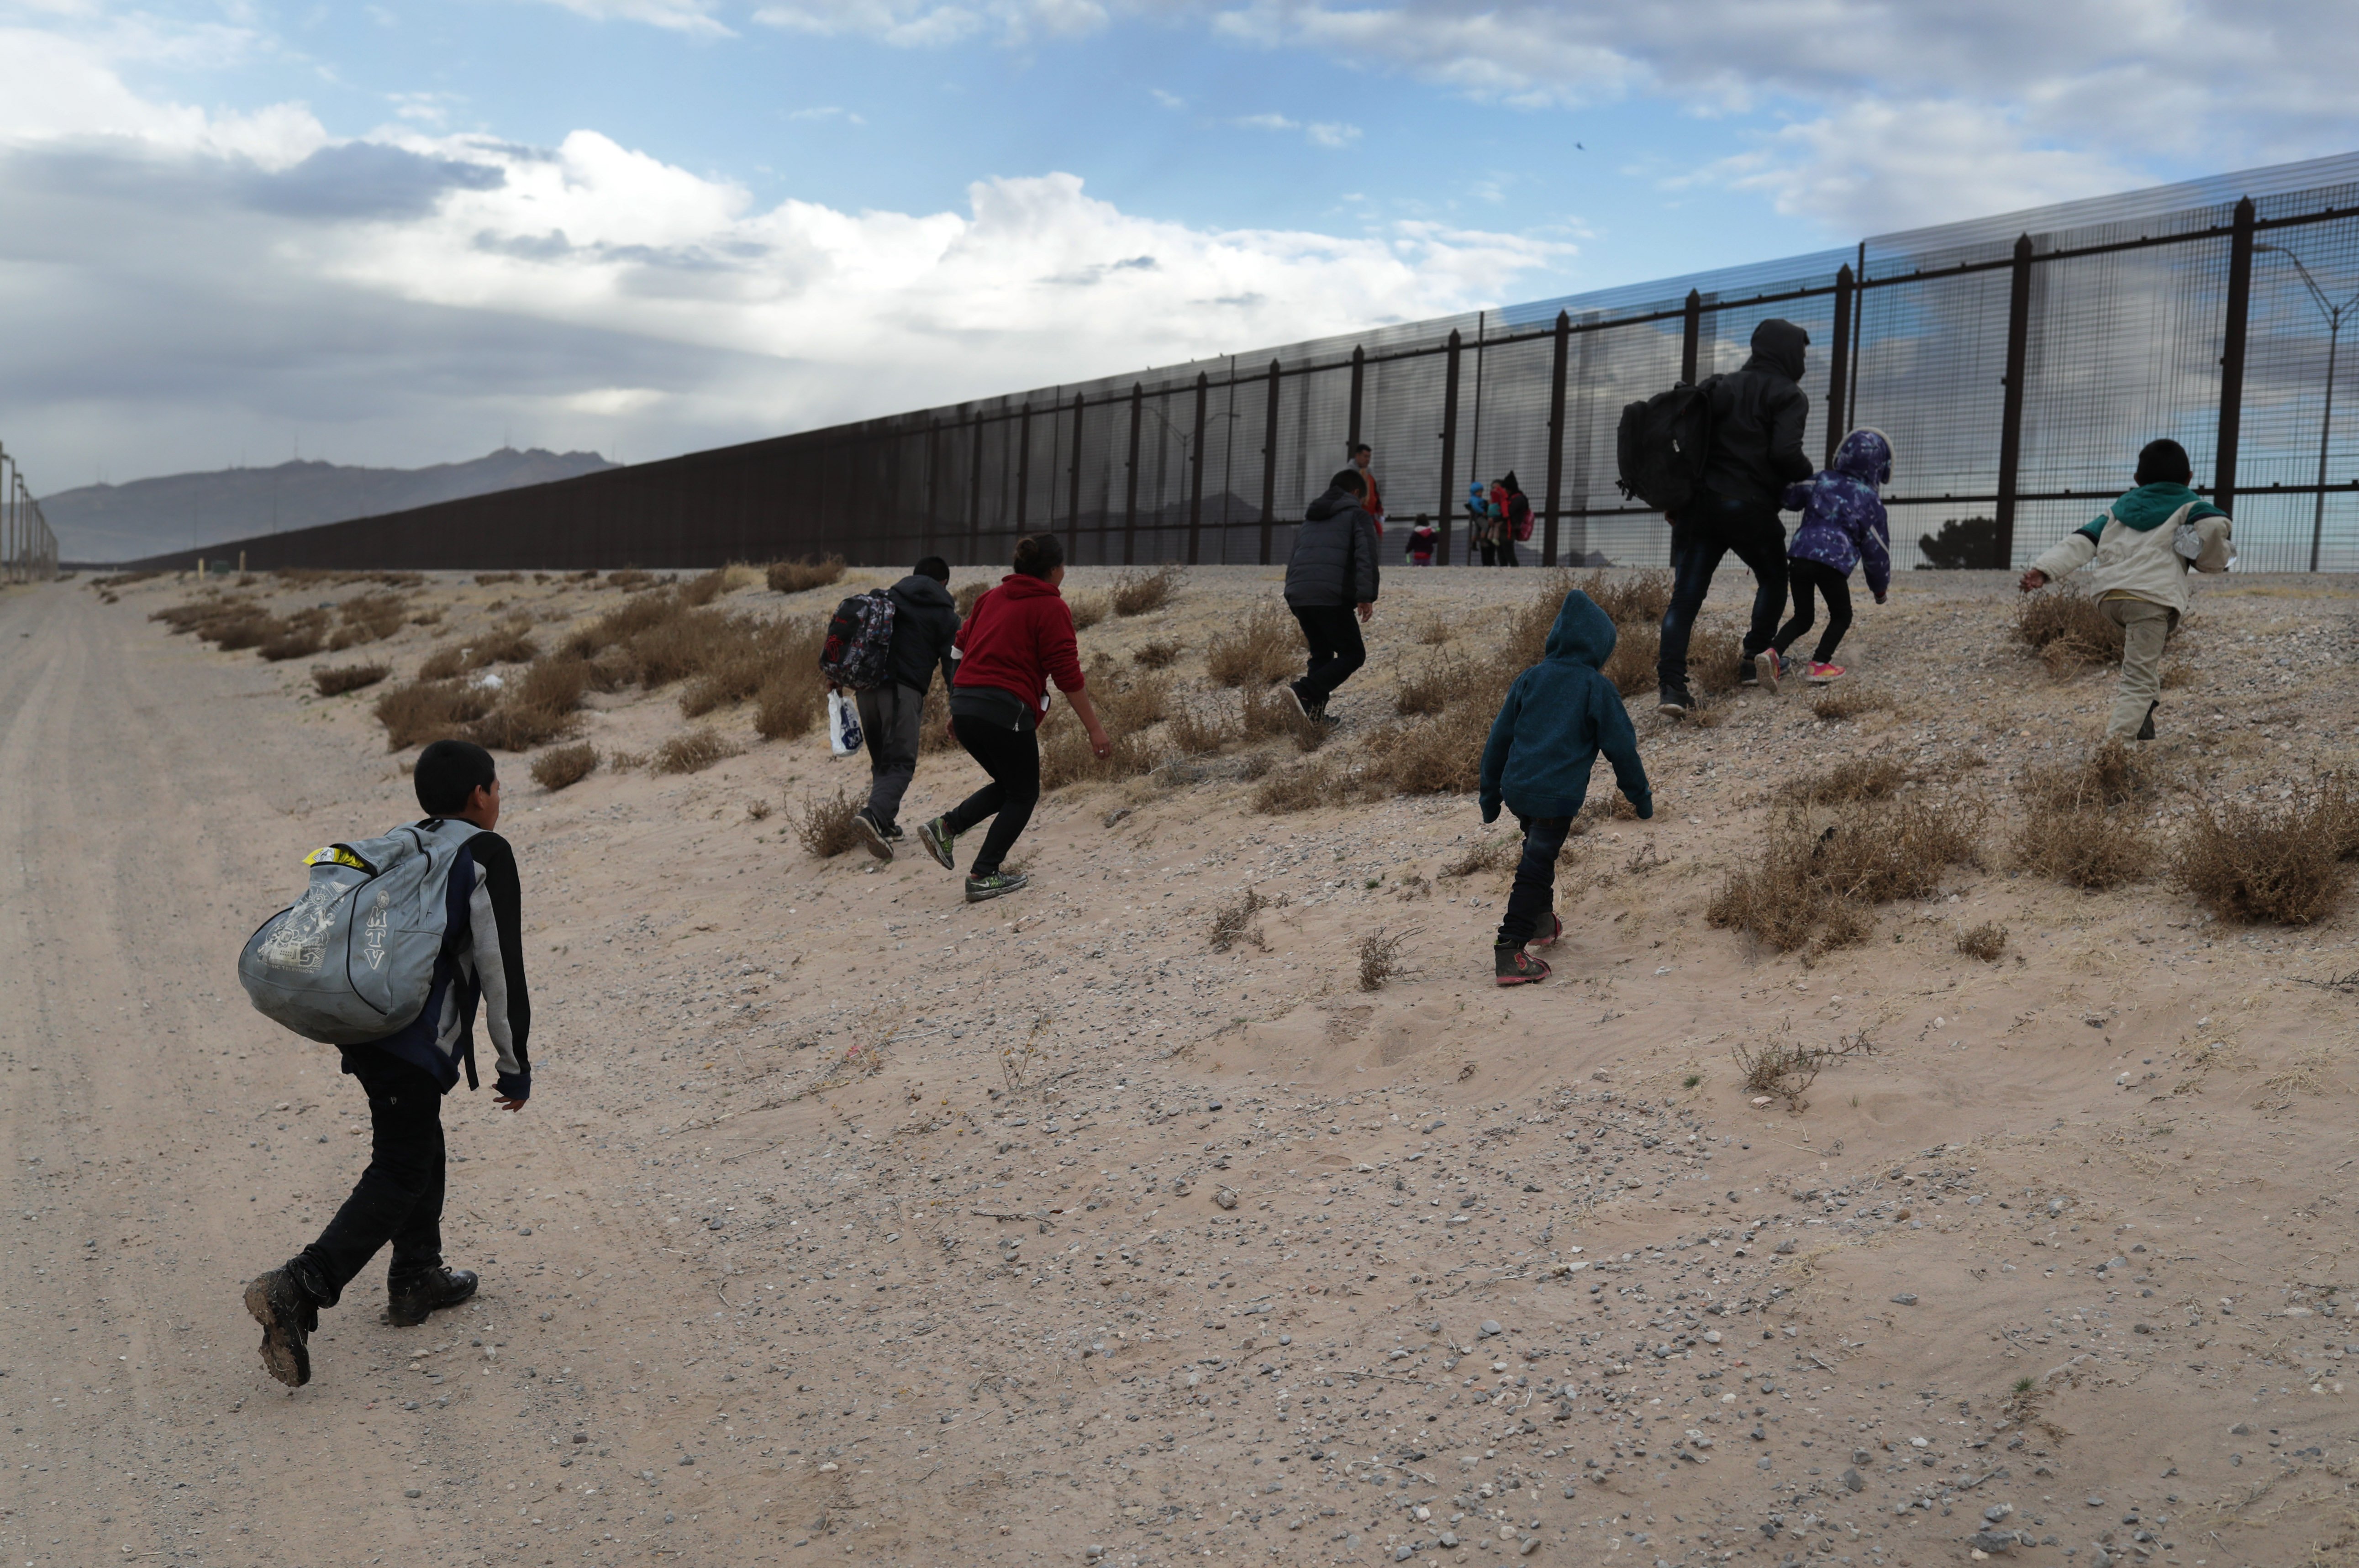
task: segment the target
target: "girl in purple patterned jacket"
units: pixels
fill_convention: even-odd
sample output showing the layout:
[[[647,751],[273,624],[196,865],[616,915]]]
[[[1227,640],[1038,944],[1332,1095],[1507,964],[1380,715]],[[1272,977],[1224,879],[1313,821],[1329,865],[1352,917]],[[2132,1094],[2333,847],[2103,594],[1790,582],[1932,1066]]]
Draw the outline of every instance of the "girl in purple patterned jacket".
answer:
[[[1866,583],[1878,604],[1886,603],[1890,577],[1887,519],[1877,488],[1891,478],[1892,448],[1887,436],[1871,428],[1850,431],[1838,449],[1833,466],[1808,481],[1788,486],[1782,500],[1783,510],[1801,510],[1804,516],[1788,546],[1788,572],[1794,612],[1756,664],[1761,686],[1775,692],[1786,649],[1813,626],[1812,593],[1825,598],[1829,620],[1807,670],[1810,684],[1826,684],[1846,673],[1831,660],[1853,620],[1848,577],[1855,565],[1864,563]]]

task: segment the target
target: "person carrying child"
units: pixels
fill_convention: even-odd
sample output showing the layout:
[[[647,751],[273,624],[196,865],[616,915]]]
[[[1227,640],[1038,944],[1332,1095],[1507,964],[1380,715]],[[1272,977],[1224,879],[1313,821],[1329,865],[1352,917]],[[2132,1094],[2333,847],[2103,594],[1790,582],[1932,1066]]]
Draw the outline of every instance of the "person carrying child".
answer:
[[[1417,514],[1414,526],[1408,536],[1405,556],[1411,567],[1430,567],[1433,565],[1438,536],[1429,514]]]
[[[2108,717],[2108,738],[2155,739],[2153,716],[2159,704],[2161,657],[2169,637],[2190,606],[2187,572],[2226,572],[2232,561],[2232,518],[2191,490],[2192,464],[2180,443],[2166,439],[2150,441],[2141,450],[2134,475],[2135,486],[2103,513],[2038,558],[2018,582],[2020,591],[2028,594],[2085,565],[2091,568],[2090,590],[2101,613],[2123,629],[2125,639],[2122,676]]]
[[[1891,478],[1892,450],[1889,439],[1880,430],[1863,427],[1849,433],[1840,444],[1832,467],[1785,489],[1781,507],[1804,513],[1788,549],[1792,615],[1756,661],[1756,682],[1774,694],[1785,668],[1784,654],[1813,624],[1812,594],[1825,599],[1829,619],[1807,670],[1809,683],[1825,685],[1844,675],[1844,668],[1831,662],[1853,620],[1848,579],[1854,566],[1864,565],[1866,583],[1878,605],[1886,603],[1890,581],[1888,523],[1878,488]]]
[[[1651,790],[1637,752],[1636,735],[1617,689],[1600,671],[1617,642],[1614,623],[1584,593],[1569,591],[1548,637],[1542,661],[1516,677],[1491,729],[1482,759],[1479,800],[1484,823],[1496,821],[1503,804],[1515,813],[1524,834],[1522,855],[1494,946],[1495,983],[1504,987],[1546,978],[1550,967],[1524,952],[1526,944],[1552,945],[1563,931],[1554,909],[1553,887],[1555,862],[1584,800],[1593,766],[1601,750],[1612,762],[1617,785],[1643,821],[1653,816]]]

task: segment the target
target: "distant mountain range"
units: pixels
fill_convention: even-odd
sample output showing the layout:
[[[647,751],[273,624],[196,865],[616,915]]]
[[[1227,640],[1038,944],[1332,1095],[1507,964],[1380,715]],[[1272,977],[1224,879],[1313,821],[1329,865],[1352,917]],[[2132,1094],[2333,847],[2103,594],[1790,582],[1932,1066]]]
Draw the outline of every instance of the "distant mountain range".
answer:
[[[270,467],[184,474],[66,490],[39,498],[44,516],[58,538],[62,561],[88,562],[134,560],[218,541],[394,512],[424,505],[591,474],[616,466],[596,452],[502,449],[476,460],[410,469],[353,467],[299,460]]]

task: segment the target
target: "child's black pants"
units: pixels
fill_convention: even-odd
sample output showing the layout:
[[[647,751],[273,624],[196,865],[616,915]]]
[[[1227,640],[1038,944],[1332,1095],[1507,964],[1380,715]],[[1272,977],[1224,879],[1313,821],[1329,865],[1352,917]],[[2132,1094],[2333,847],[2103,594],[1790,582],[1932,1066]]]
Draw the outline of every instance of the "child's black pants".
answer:
[[[442,1264],[440,1230],[445,1191],[445,1143],[440,1118],[440,1087],[426,1072],[392,1055],[356,1047],[348,1056],[369,1103],[372,1127],[371,1160],[353,1192],[320,1236],[289,1265],[302,1286],[324,1306],[335,1305],[342,1290],[388,1242],[393,1249],[387,1279],[397,1281],[433,1270]]]
[[[1516,813],[1524,835],[1524,844],[1506,910],[1495,941],[1501,947],[1518,946],[1535,937],[1553,914],[1553,882],[1556,862],[1573,822],[1571,817],[1531,818]]]
[[[979,878],[999,873],[1005,858],[1028,822],[1041,792],[1038,735],[1033,729],[1008,729],[968,716],[954,716],[951,726],[958,741],[993,781],[945,814],[944,820],[953,833],[964,833],[989,816],[993,824],[971,866],[971,875]]]
[[[1353,605],[1324,606],[1288,604],[1301,628],[1310,654],[1306,673],[1297,684],[1306,704],[1313,708],[1324,703],[1337,688],[1365,663],[1365,647]]]
[[[1814,662],[1831,662],[1853,619],[1848,575],[1823,562],[1798,558],[1789,561],[1789,581],[1793,608],[1791,616],[1779,630],[1772,644],[1780,655],[1813,626],[1811,595],[1814,589],[1825,598],[1828,609],[1828,624],[1817,645]]]

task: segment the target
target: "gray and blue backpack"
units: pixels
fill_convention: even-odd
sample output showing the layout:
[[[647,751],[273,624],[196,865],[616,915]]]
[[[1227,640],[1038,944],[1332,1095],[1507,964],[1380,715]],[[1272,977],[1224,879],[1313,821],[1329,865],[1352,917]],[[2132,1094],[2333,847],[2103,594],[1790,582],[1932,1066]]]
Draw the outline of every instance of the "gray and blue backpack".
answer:
[[[239,978],[257,1011],[309,1040],[339,1046],[369,1043],[394,1034],[419,1016],[441,975],[452,918],[452,869],[465,845],[480,830],[463,822],[431,819],[370,840],[331,844],[309,854],[310,884],[293,905],[269,919],[247,939],[239,957]]]

